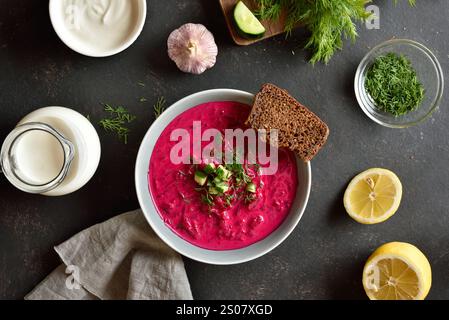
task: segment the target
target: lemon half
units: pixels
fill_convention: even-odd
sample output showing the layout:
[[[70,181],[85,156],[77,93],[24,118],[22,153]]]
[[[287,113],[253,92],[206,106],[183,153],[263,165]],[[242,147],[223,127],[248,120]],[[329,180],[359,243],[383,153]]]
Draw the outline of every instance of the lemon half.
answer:
[[[373,224],[383,222],[392,216],[397,210],[400,204],[402,196],[402,185],[398,177],[394,173],[389,170],[378,168],[372,168],[361,173],[352,179],[347,188],[344,195],[344,206],[349,215],[354,219],[360,223],[367,224]]]
[[[432,278],[431,273],[431,267],[425,255],[417,248],[411,244],[400,242],[393,242],[382,245],[368,258],[363,271],[363,285],[366,293],[371,300],[423,300],[427,295],[431,287]]]

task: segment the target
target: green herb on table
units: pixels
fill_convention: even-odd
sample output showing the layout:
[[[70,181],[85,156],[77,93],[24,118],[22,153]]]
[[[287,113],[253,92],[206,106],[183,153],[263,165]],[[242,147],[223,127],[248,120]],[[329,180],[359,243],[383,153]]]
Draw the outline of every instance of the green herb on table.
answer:
[[[395,116],[400,116],[417,109],[424,99],[424,89],[418,78],[416,72],[411,63],[405,56],[392,53],[386,54],[375,59],[374,63],[370,66],[365,79],[365,88],[373,100],[378,109],[392,114]]]
[[[121,141],[122,140],[126,145],[128,141],[128,137],[130,130],[126,125],[130,123],[135,120],[136,117],[134,115],[130,114],[128,110],[122,106],[114,107],[108,104],[104,104],[104,111],[109,113],[110,117],[109,118],[105,118],[99,121],[99,125],[106,131],[115,132]]]
[[[144,97],[142,97],[138,100],[143,103],[143,102],[147,102],[147,99]]]
[[[286,10],[286,23],[285,30],[288,36],[294,28],[299,25],[304,25],[310,32],[310,36],[304,47],[312,50],[312,56],[310,61],[313,63],[320,61],[327,63],[336,51],[342,49],[343,43],[343,38],[348,38],[354,41],[357,36],[357,28],[355,22],[359,21],[363,22],[372,14],[365,9],[365,5],[371,1],[367,0],[265,0],[255,0],[259,7],[257,12],[258,17],[262,19],[275,20],[279,19],[283,10]],[[416,0],[408,0],[411,5],[415,4]]]
[[[145,83],[141,82],[138,82],[137,84],[142,87],[145,87]]]
[[[165,110],[166,101],[164,97],[159,97],[159,98],[156,103],[155,103],[153,107],[154,113],[155,118],[157,119]]]

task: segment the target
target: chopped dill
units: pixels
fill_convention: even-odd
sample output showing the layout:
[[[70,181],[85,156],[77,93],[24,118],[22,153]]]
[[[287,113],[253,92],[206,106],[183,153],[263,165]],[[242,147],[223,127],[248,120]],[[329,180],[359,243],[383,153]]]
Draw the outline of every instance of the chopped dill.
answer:
[[[366,75],[365,84],[366,90],[374,101],[377,108],[385,112],[391,113],[395,116],[400,116],[417,109],[424,99],[425,90],[419,80],[416,72],[409,59],[403,55],[399,55],[393,52],[389,52],[376,58],[374,62],[370,67]]]

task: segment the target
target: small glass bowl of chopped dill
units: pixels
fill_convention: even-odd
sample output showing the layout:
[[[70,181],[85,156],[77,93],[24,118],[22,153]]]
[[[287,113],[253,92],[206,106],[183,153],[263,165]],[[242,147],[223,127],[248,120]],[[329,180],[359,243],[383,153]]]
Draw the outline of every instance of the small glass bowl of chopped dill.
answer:
[[[390,128],[406,128],[417,124],[429,117],[439,105],[442,98],[444,83],[444,78],[441,66],[434,54],[425,46],[412,40],[400,39],[394,39],[385,42],[373,48],[363,59],[357,69],[354,86],[357,100],[360,106],[367,116],[377,123]]]

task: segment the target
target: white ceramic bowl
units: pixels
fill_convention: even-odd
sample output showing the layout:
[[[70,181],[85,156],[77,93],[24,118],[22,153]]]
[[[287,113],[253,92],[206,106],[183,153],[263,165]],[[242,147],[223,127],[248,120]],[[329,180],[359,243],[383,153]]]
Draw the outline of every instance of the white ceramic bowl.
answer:
[[[146,19],[147,7],[146,0],[125,0],[128,1],[135,1],[137,8],[136,7],[137,12],[132,31],[128,34],[126,38],[114,47],[106,49],[93,46],[80,40],[76,37],[67,29],[65,20],[63,6],[65,1],[61,0],[49,0],[49,10],[51,22],[55,31],[61,40],[71,49],[81,54],[92,57],[107,57],[122,52],[134,43],[142,31]]]
[[[183,112],[199,104],[216,101],[235,101],[251,105],[255,95],[242,91],[227,89],[214,89],[196,93],[186,97],[169,107],[150,127],[143,140],[138,153],[135,171],[135,177],[136,189],[139,202],[145,216],[151,226],[157,234],[164,242],[182,255],[201,262],[219,265],[225,265],[241,263],[257,258],[267,253],[283,242],[296,226],[301,218],[308,202],[311,185],[311,168],[310,163],[305,163],[297,158],[298,185],[296,197],[291,210],[289,214],[281,225],[267,237],[260,241],[241,249],[219,251],[204,249],[196,246],[176,235],[163,221],[157,211],[151,197],[148,185],[148,171],[150,159],[155,143],[167,125],[176,117]]]

